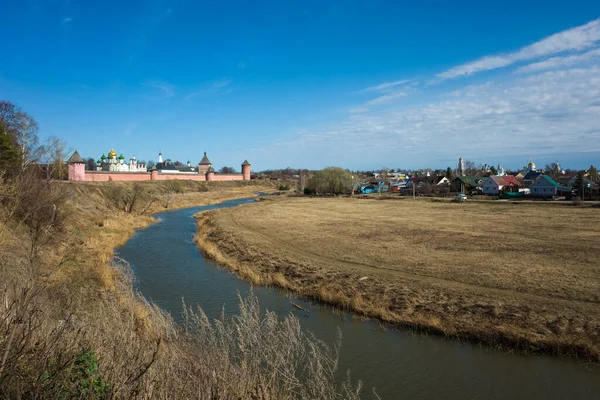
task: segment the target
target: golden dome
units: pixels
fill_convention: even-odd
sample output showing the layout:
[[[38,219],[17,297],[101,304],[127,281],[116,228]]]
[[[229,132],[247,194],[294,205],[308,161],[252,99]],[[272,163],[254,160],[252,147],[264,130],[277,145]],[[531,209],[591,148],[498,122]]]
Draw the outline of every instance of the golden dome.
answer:
[[[114,149],[110,149],[112,150],[108,153],[108,158],[112,158],[117,156],[116,150],[115,152]]]

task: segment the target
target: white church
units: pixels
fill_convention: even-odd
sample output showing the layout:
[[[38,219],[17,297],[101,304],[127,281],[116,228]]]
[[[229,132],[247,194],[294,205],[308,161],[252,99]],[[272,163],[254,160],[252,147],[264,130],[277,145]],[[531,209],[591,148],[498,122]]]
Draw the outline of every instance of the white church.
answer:
[[[147,172],[147,168],[146,164],[142,163],[137,163],[135,156],[132,156],[129,161],[129,163],[125,163],[125,158],[122,154],[117,157],[117,153],[112,149],[108,152],[108,157],[103,154],[100,159],[96,163],[96,171],[123,172],[138,172],[143,173]]]

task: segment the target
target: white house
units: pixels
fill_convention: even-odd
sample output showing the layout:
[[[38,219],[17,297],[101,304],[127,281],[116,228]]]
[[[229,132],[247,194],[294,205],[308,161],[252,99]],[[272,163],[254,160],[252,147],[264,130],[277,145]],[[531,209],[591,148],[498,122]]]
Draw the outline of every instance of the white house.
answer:
[[[503,176],[491,176],[486,179],[483,184],[482,192],[487,195],[496,195],[500,194],[503,190],[514,191],[518,191],[519,187],[521,187],[521,183],[514,177],[509,175]]]

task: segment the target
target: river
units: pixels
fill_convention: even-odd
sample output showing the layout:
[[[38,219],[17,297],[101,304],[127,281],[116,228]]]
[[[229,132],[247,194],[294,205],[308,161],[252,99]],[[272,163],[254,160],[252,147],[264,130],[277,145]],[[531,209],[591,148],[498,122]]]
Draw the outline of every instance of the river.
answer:
[[[373,386],[382,399],[600,399],[600,369],[577,360],[536,354],[507,353],[481,346],[383,327],[375,321],[366,321],[276,289],[259,287],[253,289],[260,302],[261,307],[275,312],[282,317],[291,312],[297,315],[303,327],[328,343],[333,343],[340,327],[343,337],[340,359],[340,379],[349,368],[353,379],[360,378],[364,385],[364,397],[369,398]],[[136,286],[145,297],[173,315],[174,319],[180,319],[183,297],[187,305],[200,305],[209,317],[218,317],[224,306],[226,312],[237,312],[238,294],[248,295],[250,285],[205,259],[196,248],[193,238],[196,231],[196,222],[193,215],[199,211],[234,206],[253,201],[252,199],[240,199],[214,205],[161,212],[156,215],[160,222],[138,231],[117,253],[131,264],[136,278]],[[292,301],[311,311],[309,316],[291,306]]]

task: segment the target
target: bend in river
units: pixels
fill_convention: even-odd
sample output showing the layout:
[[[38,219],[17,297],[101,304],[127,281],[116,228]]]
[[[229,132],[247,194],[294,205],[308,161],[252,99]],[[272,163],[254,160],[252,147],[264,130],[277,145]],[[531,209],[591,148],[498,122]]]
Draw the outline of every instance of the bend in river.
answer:
[[[343,340],[340,356],[340,380],[345,379],[345,370],[351,370],[353,380],[361,379],[364,385],[364,396],[369,398],[373,385],[383,399],[463,399],[474,398],[497,399],[596,399],[600,391],[600,370],[582,365],[582,361],[536,354],[509,354],[489,348],[393,329],[386,329],[375,321],[363,321],[347,313],[336,312],[332,309],[273,288],[253,288],[262,308],[274,311],[282,317],[292,312],[296,313],[304,329],[309,330],[325,342],[334,343],[338,327],[342,330]],[[160,222],[137,232],[117,253],[130,263],[135,274],[137,287],[145,297],[171,313],[176,320],[180,318],[183,297],[187,305],[200,305],[210,318],[219,316],[223,308],[229,313],[237,312],[238,294],[247,295],[251,286],[204,258],[196,247],[193,238],[196,231],[196,222],[192,215],[200,211],[233,206],[254,201],[252,199],[241,199],[208,206],[168,211],[157,214]],[[311,311],[309,318],[291,305],[292,301]]]

